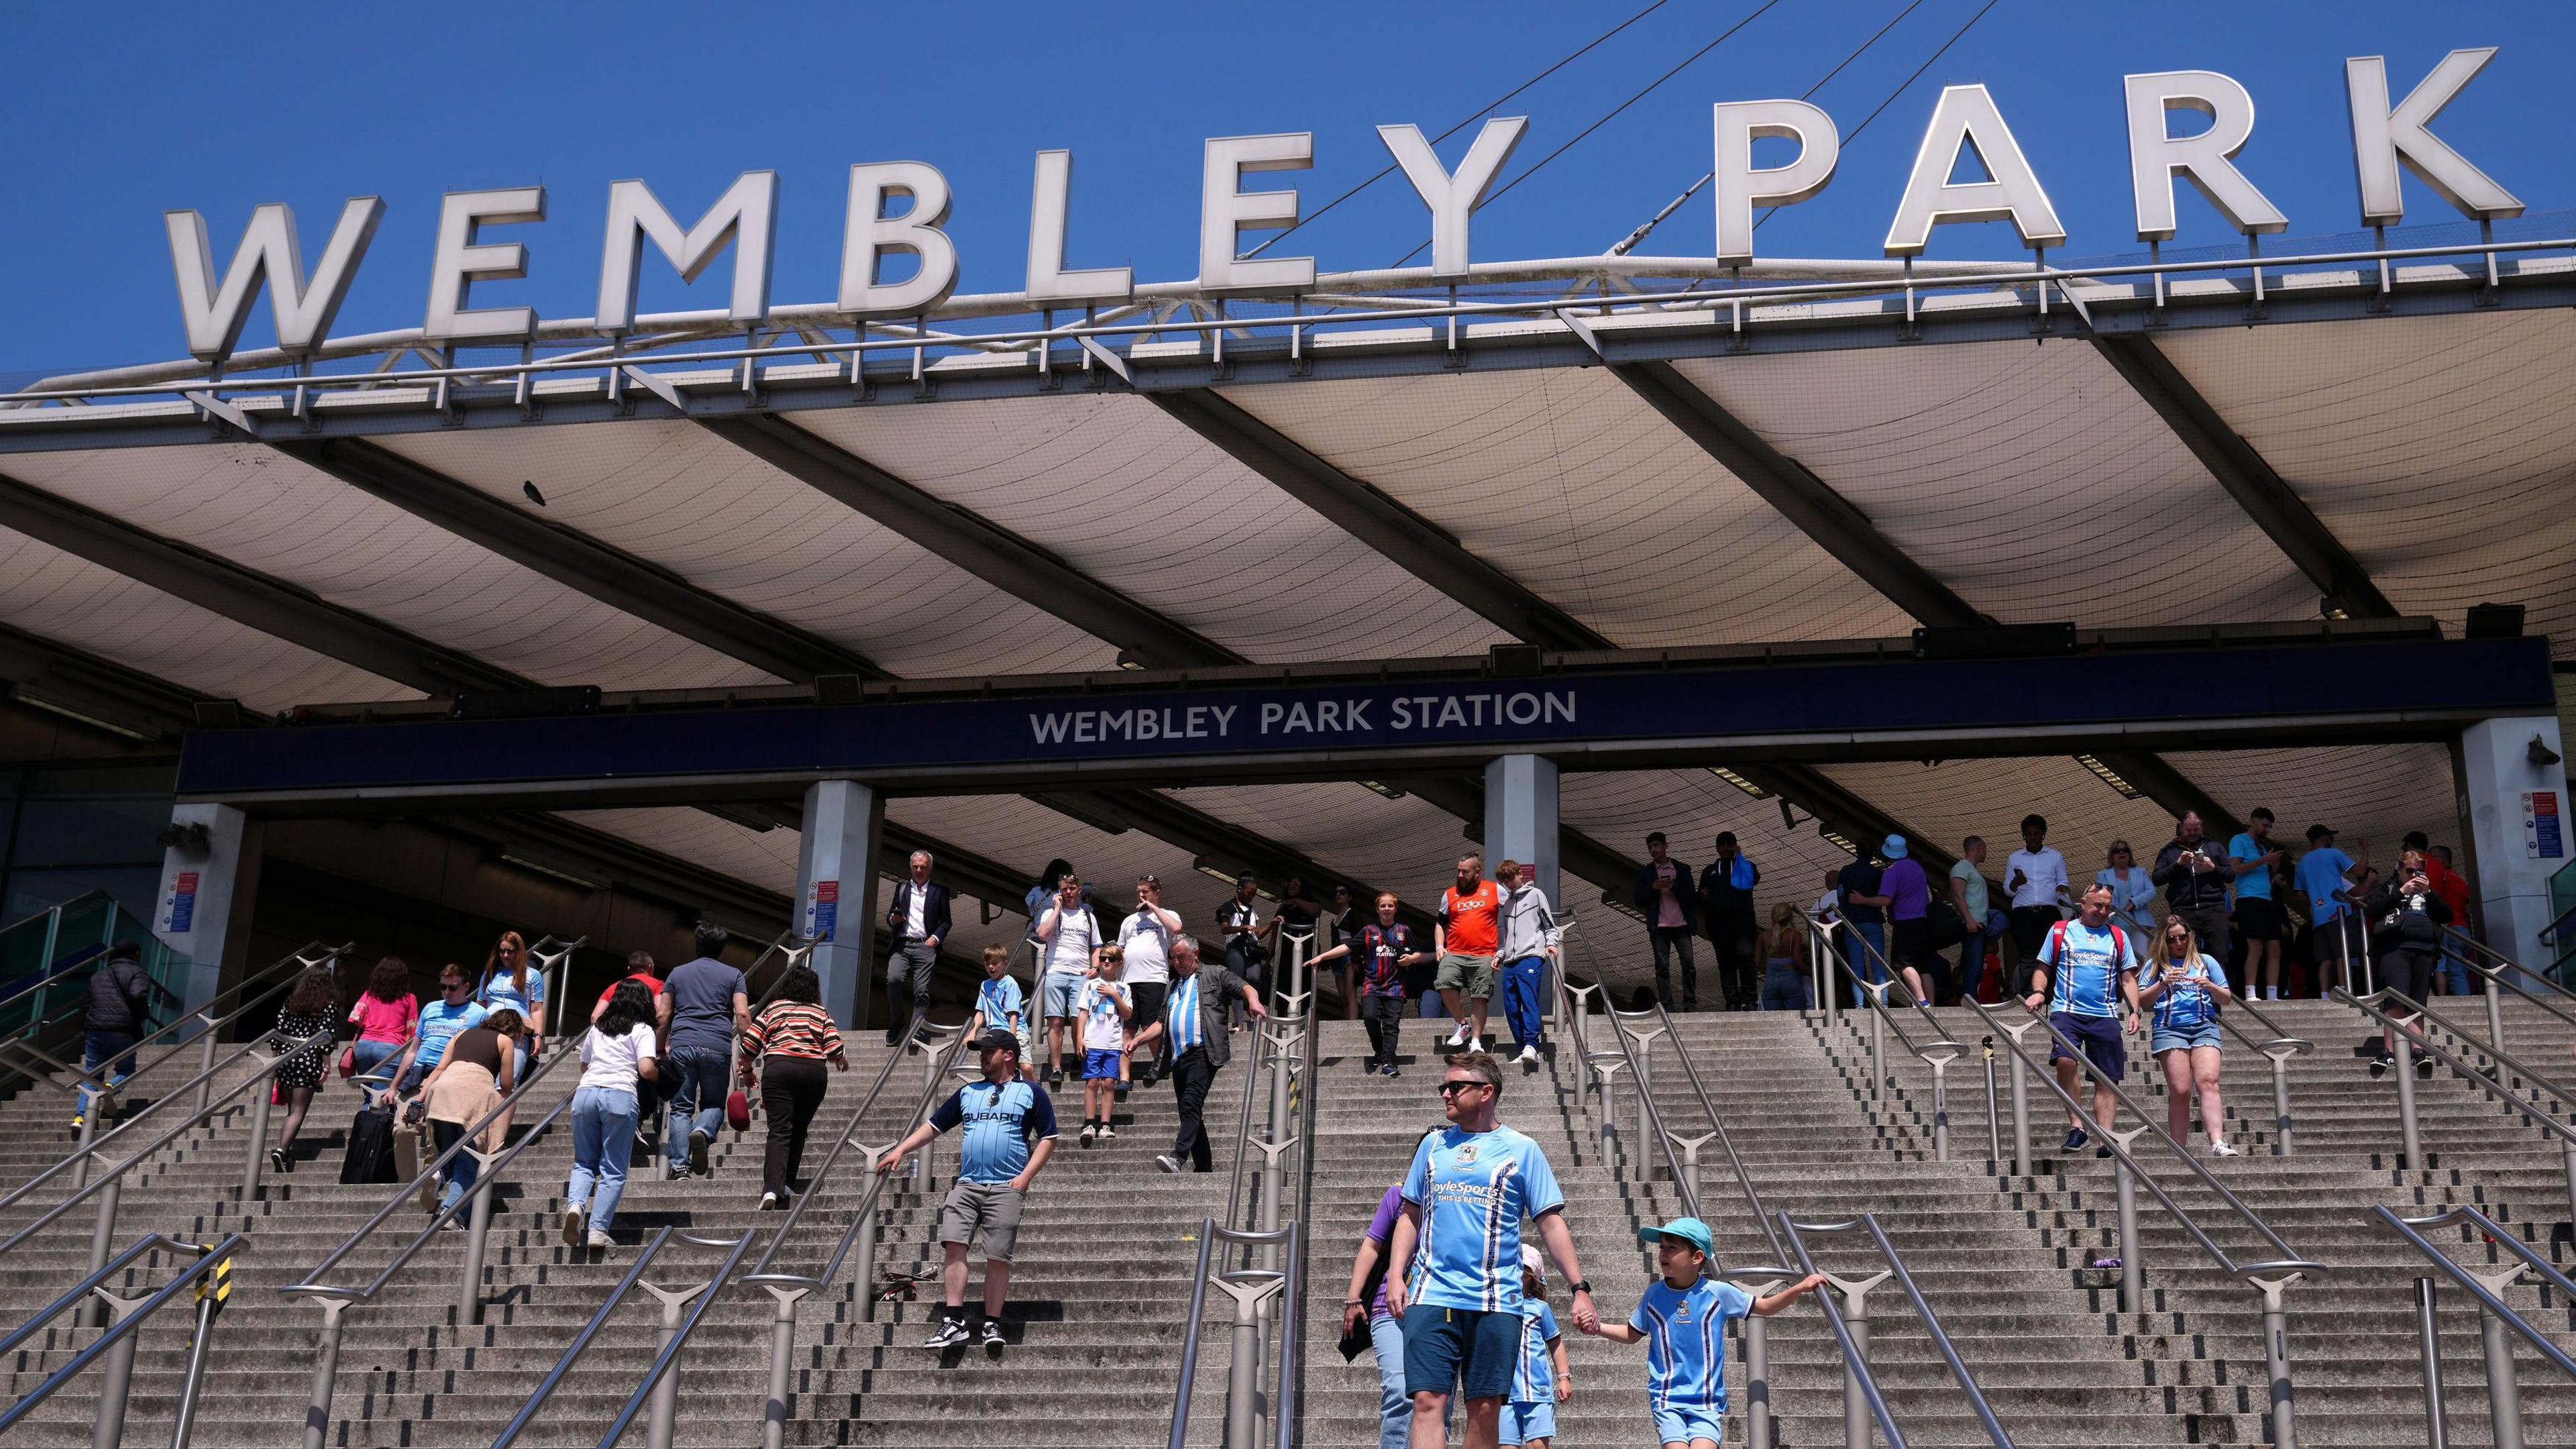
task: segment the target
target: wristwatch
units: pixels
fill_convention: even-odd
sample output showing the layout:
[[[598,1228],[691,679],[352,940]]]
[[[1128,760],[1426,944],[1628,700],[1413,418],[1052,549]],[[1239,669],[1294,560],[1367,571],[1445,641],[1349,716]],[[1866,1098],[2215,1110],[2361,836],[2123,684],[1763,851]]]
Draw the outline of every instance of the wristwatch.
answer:
[[[1570,1285],[1570,1292],[1588,1294],[1593,1290],[1587,1279]]]

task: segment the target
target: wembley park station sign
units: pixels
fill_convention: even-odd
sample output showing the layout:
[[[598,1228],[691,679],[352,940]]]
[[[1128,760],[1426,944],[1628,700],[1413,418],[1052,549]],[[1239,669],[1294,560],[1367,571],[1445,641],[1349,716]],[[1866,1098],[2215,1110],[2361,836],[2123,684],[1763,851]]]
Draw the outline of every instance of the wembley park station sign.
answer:
[[[379,196],[347,201],[318,264],[304,269],[294,215],[285,204],[260,205],[220,274],[202,214],[171,210],[166,220],[190,352],[212,363],[231,355],[264,282],[282,350],[306,354],[322,344],[387,208]],[[2217,71],[2187,70],[2124,77],[2128,147],[2138,238],[2157,242],[2175,234],[2175,182],[2186,179],[2241,233],[2284,232],[2289,221],[2234,163],[2254,131],[2254,101],[2243,84]],[[701,217],[684,228],[642,179],[611,184],[593,327],[606,335],[632,331],[645,243],[690,282],[731,252],[730,321],[754,327],[768,317],[779,178],[766,170],[743,173]],[[2061,246],[2067,236],[2047,192],[1987,87],[1948,85],[1935,104],[1883,246],[1890,257],[1916,256],[1940,223],[2008,220],[2030,248]],[[2348,58],[2344,66],[2363,225],[2388,226],[2403,220],[2401,165],[2473,219],[2519,216],[2523,203],[2430,131],[2431,124],[2497,53],[2490,47],[2454,51],[2394,104],[2383,57]],[[936,166],[910,160],[857,163],[850,169],[836,310],[854,322],[932,313],[959,284],[959,252],[943,230],[953,192]],[[1712,177],[1719,267],[1753,265],[1754,211],[1808,200],[1831,182],[1839,156],[1839,131],[1826,110],[1799,99],[1716,102]],[[1314,258],[1243,256],[1243,233],[1293,225],[1301,215],[1295,189],[1244,190],[1246,175],[1311,167],[1310,132],[1210,138],[1204,146],[1198,287],[1207,296],[1292,296],[1315,285]],[[534,308],[470,305],[473,284],[527,276],[527,244],[485,239],[486,228],[544,221],[548,207],[542,185],[448,192],[441,201],[422,337],[434,345],[526,343],[537,331]],[[1432,215],[1433,262],[1421,281],[1470,279],[1470,220],[1527,131],[1526,117],[1488,119],[1455,169],[1445,166],[1417,125],[1379,125],[1378,134]],[[1126,304],[1136,290],[1130,267],[1070,267],[1066,244],[1073,156],[1053,149],[1037,154],[1023,296],[1028,310]],[[1961,152],[1973,150],[1987,179],[1954,181]],[[2207,125],[2175,135],[2175,111],[2198,112]]]

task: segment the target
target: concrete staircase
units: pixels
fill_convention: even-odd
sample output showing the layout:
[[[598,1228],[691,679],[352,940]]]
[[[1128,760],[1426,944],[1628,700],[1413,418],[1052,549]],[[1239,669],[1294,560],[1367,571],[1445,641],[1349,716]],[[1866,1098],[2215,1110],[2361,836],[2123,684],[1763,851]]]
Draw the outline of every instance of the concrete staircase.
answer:
[[[1066,1136],[1028,1204],[1009,1307],[1012,1343],[995,1364],[981,1350],[933,1355],[918,1348],[940,1301],[936,1278],[866,1322],[849,1277],[803,1306],[792,1390],[790,1443],[1098,1445],[1099,1408],[1159,1434],[1174,1377],[1197,1220],[1222,1211],[1225,1175],[1164,1177],[1149,1160],[1168,1146],[1176,1117],[1168,1088],[1133,1096],[1113,1145],[1079,1147],[1079,1093],[1061,1097]],[[350,1309],[327,1442],[335,1446],[488,1445],[630,1266],[639,1243],[662,1225],[709,1237],[770,1230],[783,1218],[756,1212],[763,1129],[719,1134],[712,1179],[669,1182],[639,1158],[622,1205],[615,1251],[565,1248],[558,1233],[571,1144],[567,1116],[502,1176],[486,1263],[483,1323],[459,1327],[455,1313],[464,1234],[436,1237],[374,1305]],[[319,1310],[276,1292],[358,1229],[394,1189],[339,1185],[336,1172],[355,1091],[335,1080],[317,1102],[294,1168],[246,1206],[235,1200],[246,1129],[236,1111],[136,1170],[123,1197],[118,1243],[155,1229],[196,1240],[247,1230],[253,1249],[236,1262],[233,1299],[221,1318],[195,1440],[201,1447],[293,1443],[309,1405]],[[679,1444],[741,1446],[759,1438],[772,1308],[768,1294],[736,1291],[717,1302],[680,1363]],[[531,1445],[591,1446],[653,1356],[659,1305],[635,1292],[519,1441]],[[169,1432],[189,1328],[180,1302],[146,1327],[130,1397],[128,1443]],[[0,1287],[29,1312],[82,1277],[92,1219],[84,1206],[0,1264]],[[904,1179],[886,1204],[881,1268],[936,1273],[936,1211],[955,1167],[953,1142],[942,1141],[929,1190]],[[72,1145],[57,1104],[28,1094],[0,1107],[0,1173],[21,1182]],[[847,1169],[826,1183],[774,1271],[817,1272],[848,1226],[866,1181]],[[834,1075],[805,1163],[815,1168],[884,1058],[874,1037],[852,1041],[853,1072]],[[59,1392],[11,1437],[38,1446],[88,1444],[96,1379]],[[64,1318],[3,1365],[12,1397],[26,1393],[92,1338]],[[408,1204],[332,1277],[363,1285],[427,1220]],[[896,1136],[923,1082],[917,1058],[899,1067],[858,1138],[876,1144]],[[725,1252],[672,1242],[645,1280],[680,1287],[704,1280]],[[537,1083],[518,1118],[534,1123],[572,1087],[570,1070]],[[1229,1070],[1209,1108],[1230,1127],[1243,1073]],[[9,1232],[62,1195],[42,1191],[0,1229]],[[148,1260],[138,1282],[166,1282],[169,1266]],[[1033,1412],[1032,1385],[1049,1385],[1046,1412]]]
[[[2206,1161],[2220,1179],[2297,1250],[2337,1271],[2289,1289],[2289,1338],[2302,1444],[2355,1446],[2423,1443],[2423,1403],[2412,1289],[2421,1258],[2363,1215],[2378,1202],[2414,1216],[2462,1202],[2476,1205],[2566,1269],[2576,1258],[2567,1235],[2567,1189],[2555,1144],[2446,1070],[2417,1085],[2426,1163],[2401,1165],[2395,1078],[2371,1079],[2355,1049],[2369,1025],[2353,1010],[2325,1002],[2263,1003],[2283,1028],[2316,1044],[2289,1069],[2296,1155],[2276,1158],[2268,1062],[2230,1036],[2224,1056],[2229,1137],[2246,1156]],[[2119,1313],[2116,1272],[2088,1266],[2118,1252],[2112,1163],[2058,1150],[2066,1125],[2060,1103],[2035,1082],[2031,1089],[2035,1176],[2018,1178],[1986,1156],[1986,1105],[1975,1050],[1989,1030],[1972,1013],[1956,1008],[1936,1015],[1971,1052],[1950,1074],[1953,1164],[1931,1165],[1930,1071],[1888,1039],[1891,1087],[1884,1102],[1869,1102],[1865,1016],[1848,1015],[1833,1033],[1807,1019],[1847,1081],[1850,1099],[1882,1132],[1882,1156],[1911,1174],[1959,1177],[2028,1220],[2040,1240],[2043,1265],[2165,1396],[2168,1409],[2199,1442],[2259,1442],[2266,1438],[2261,1327],[2257,1295],[2225,1274],[2142,1189],[2141,1248],[2150,1312]],[[2441,1318],[2451,1443],[2491,1443],[2474,1305],[2446,1284]],[[2140,1138],[2139,1160],[2240,1264],[2278,1255],[2189,1173]],[[2525,1349],[2518,1355],[2528,1442],[2576,1442],[2576,1387]],[[2576,1346],[2568,1306],[2525,1285],[2506,1297],[2565,1346]],[[2508,1047],[2528,1061],[2567,1049],[2528,1008],[2508,1013]],[[2162,1121],[2161,1074],[2134,1037],[2127,1090]],[[2454,1228],[2432,1236],[2463,1244],[2453,1256],[2483,1272],[2503,1259]],[[2483,1004],[2464,1000],[2460,1016],[2482,1025]],[[2008,1097],[1998,1098],[2009,1150]]]

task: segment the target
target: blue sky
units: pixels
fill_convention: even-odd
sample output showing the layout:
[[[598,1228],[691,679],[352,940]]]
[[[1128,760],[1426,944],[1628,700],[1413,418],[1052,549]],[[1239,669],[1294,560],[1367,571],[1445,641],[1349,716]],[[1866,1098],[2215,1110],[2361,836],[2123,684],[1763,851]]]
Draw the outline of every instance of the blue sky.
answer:
[[[783,180],[775,300],[826,300],[834,284],[848,164],[925,159],[952,181],[965,291],[1020,286],[1033,152],[1067,146],[1077,155],[1070,263],[1134,265],[1140,281],[1193,275],[1201,139],[1270,130],[1315,132],[1315,169],[1290,175],[1311,208],[1388,164],[1374,125],[1410,121],[1435,135],[1644,6],[1515,4],[705,6],[630,2],[617,5],[417,6],[28,7],[15,11],[0,71],[0,118],[11,138],[0,240],[0,375],[173,357],[185,349],[160,214],[177,206],[205,211],[223,262],[254,204],[292,203],[313,258],[346,196],[381,194],[390,209],[335,331],[417,325],[442,190],[544,183],[552,219],[514,232],[534,253],[526,282],[477,287],[476,305],[529,301],[545,316],[591,312],[608,183],[640,175],[686,221],[745,169],[775,168]],[[1833,186],[1761,230],[1765,255],[1875,256],[1940,83],[1987,82],[2061,211],[2077,256],[2134,251],[2119,80],[2127,71],[2216,68],[2250,87],[2259,122],[2240,164],[2291,219],[2291,238],[2347,232],[2358,222],[2340,62],[2383,52],[2400,95],[2454,46],[2504,48],[2436,129],[2539,213],[2576,206],[2562,59],[2576,40],[2576,8],[2563,4],[2166,4],[2146,9],[2004,0],[1855,140],[1851,131],[1984,2],[1926,0],[1817,95],[1848,138]],[[1786,0],[1477,216],[1477,260],[1599,253],[1708,168],[1710,102],[1802,94],[1906,0]],[[1532,120],[1510,176],[1754,10],[1760,0],[1674,0],[1503,108]],[[1427,214],[1398,174],[1292,238],[1326,270],[1390,265],[1427,236]],[[1665,224],[1645,251],[1705,255],[1714,227],[1704,195]],[[721,305],[724,267],[690,290],[648,258],[644,307]],[[2006,256],[2012,239],[2000,225],[1939,229],[1930,256]],[[2209,208],[2186,191],[2180,245],[2230,239]],[[2409,223],[2453,219],[2447,205],[2410,178]],[[264,304],[244,345],[267,338]],[[1441,149],[1453,165],[1473,128]]]

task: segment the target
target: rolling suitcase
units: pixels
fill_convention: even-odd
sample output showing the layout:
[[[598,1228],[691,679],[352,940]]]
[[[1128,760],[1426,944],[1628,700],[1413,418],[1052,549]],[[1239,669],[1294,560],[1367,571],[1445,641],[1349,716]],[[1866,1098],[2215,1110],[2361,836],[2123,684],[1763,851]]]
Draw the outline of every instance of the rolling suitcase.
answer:
[[[342,1183],[359,1184],[395,1183],[399,1180],[395,1159],[394,1113],[388,1101],[375,1101],[361,1107],[353,1119],[339,1179]]]

